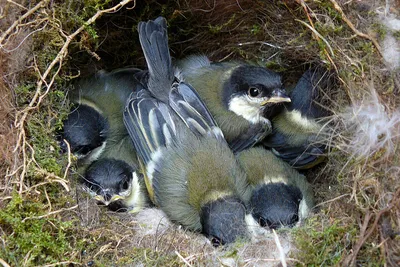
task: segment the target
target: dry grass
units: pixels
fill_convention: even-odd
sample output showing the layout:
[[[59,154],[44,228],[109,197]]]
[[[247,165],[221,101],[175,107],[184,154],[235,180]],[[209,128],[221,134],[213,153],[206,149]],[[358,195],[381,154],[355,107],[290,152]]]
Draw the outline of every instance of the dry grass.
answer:
[[[90,265],[107,266],[114,263],[121,267],[134,264],[169,266],[216,265],[239,266],[286,265],[371,265],[398,266],[400,262],[400,180],[399,134],[400,74],[397,70],[387,66],[381,56],[386,50],[379,45],[388,33],[398,37],[399,33],[384,27],[376,14],[389,11],[394,17],[400,1],[277,1],[273,2],[237,0],[178,0],[168,5],[152,1],[138,3],[130,1],[108,3],[94,0],[81,5],[71,1],[61,4],[44,0],[33,3],[0,0],[0,75],[0,149],[1,155],[0,172],[4,178],[1,183],[0,244],[0,264],[25,266]],[[214,250],[203,236],[185,231],[167,222],[159,212],[149,209],[137,215],[109,213],[84,196],[77,184],[72,156],[60,154],[54,137],[68,108],[65,85],[75,76],[92,74],[95,69],[110,69],[129,65],[144,66],[134,29],[138,21],[153,18],[161,14],[169,21],[172,55],[177,58],[202,51],[216,61],[243,58],[283,72],[285,84],[293,84],[309,66],[323,66],[330,69],[338,82],[336,87],[324,93],[322,103],[332,114],[327,125],[331,133],[327,138],[331,146],[328,163],[306,173],[318,201],[317,212],[306,224],[295,231],[284,231],[277,234],[262,233],[250,243],[241,243]]]

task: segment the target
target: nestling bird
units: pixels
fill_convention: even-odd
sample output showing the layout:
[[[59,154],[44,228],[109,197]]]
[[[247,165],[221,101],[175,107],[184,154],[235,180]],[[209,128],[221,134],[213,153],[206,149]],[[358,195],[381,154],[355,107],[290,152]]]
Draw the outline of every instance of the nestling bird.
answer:
[[[183,226],[188,229],[201,232],[209,238],[214,246],[233,242],[239,238],[246,238],[248,234],[247,227],[245,220],[246,210],[245,204],[250,196],[244,172],[237,163],[223,136],[206,107],[192,87],[180,80],[171,63],[165,19],[160,17],[153,21],[139,23],[139,37],[149,70],[146,83],[147,89],[132,94],[124,113],[124,122],[133,141],[145,171],[146,183],[153,200],[167,215],[170,220]]]
[[[291,102],[282,86],[280,75],[268,69],[240,62],[230,61],[232,62],[211,63],[209,59],[205,56],[192,56],[177,63],[182,72],[182,75],[186,82],[193,86],[206,104],[217,123],[223,132],[226,139],[235,153],[250,147],[259,142],[272,131],[270,120],[283,109],[282,103]]]
[[[261,226],[273,229],[286,226],[291,227],[300,220],[306,218],[314,206],[313,193],[310,185],[304,176],[300,174],[288,164],[274,155],[272,152],[261,147],[257,147],[248,149],[237,154],[237,158],[247,174],[248,181],[252,188],[252,195],[248,205],[254,218]]]
[[[116,70],[109,73],[102,71],[92,77],[79,80],[75,85],[70,98],[75,105],[64,124],[62,137],[69,143],[72,153],[78,155],[78,163],[83,174],[81,181],[88,192],[97,200],[113,210],[123,211],[127,210],[135,212],[148,204],[148,198],[143,176],[137,172],[138,166],[135,150],[124,125],[122,115],[126,101],[132,91],[140,87],[136,75],[142,72],[137,69],[130,68]],[[66,143],[62,142],[61,146],[66,150]]]
[[[273,132],[264,139],[263,143],[266,147],[271,148],[274,154],[286,161],[294,168],[303,169],[311,168],[322,161],[326,148],[326,144],[322,142],[323,130],[323,125],[316,120],[326,115],[324,111],[315,101],[317,100],[319,91],[322,88],[326,89],[328,84],[323,72],[310,69],[304,73],[293,90],[290,95],[292,102],[285,104],[285,110],[272,120]]]

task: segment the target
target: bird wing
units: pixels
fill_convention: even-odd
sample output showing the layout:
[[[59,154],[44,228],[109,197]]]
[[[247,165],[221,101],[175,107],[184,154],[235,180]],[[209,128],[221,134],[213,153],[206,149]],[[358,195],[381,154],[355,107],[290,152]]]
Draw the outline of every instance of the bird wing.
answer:
[[[271,133],[271,125],[269,124],[263,124],[259,123],[257,124],[253,124],[248,128],[247,132],[241,135],[235,139],[230,142],[229,145],[234,154],[236,154],[244,150],[252,147],[256,144],[262,141],[267,135]]]
[[[176,135],[176,129],[175,124],[171,117],[170,110],[166,104],[154,98],[146,90],[142,90],[137,93],[133,93],[127,103],[124,113],[124,123],[133,142],[136,150],[143,163],[147,165],[151,160],[152,155],[159,149],[172,142],[172,138]]]
[[[157,98],[166,103],[168,100],[168,94],[174,79],[174,71],[171,60],[168,43],[167,28],[166,21],[162,16],[153,21],[151,20],[147,22],[140,22],[138,26],[139,38],[143,52],[144,53],[149,73],[147,84],[148,90]]]
[[[194,88],[187,84],[183,82],[178,82],[180,83],[175,83],[173,88],[170,93],[169,98],[169,103],[171,107],[180,118],[191,131],[197,135],[201,136],[210,135],[216,138],[221,141],[226,142],[222,132],[217,125],[214,119],[206,106],[197,93]]]
[[[272,152],[278,157],[289,163],[293,168],[300,169],[308,169],[318,164],[324,160],[326,145],[313,146],[307,143],[307,144],[297,147],[293,147],[289,146],[278,148],[272,149]]]

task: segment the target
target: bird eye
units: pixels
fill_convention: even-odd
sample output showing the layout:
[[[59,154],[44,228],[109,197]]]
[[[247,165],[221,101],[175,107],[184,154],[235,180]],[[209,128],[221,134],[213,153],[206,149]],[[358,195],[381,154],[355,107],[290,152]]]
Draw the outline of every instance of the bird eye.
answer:
[[[211,238],[211,242],[214,248],[215,247],[219,247],[221,244],[221,240],[219,238],[213,237]]]
[[[128,190],[129,186],[129,182],[127,181],[125,181],[122,186],[123,191],[124,190]]]
[[[252,97],[256,97],[260,95],[261,93],[260,89],[259,89],[255,87],[250,87],[248,91],[248,95]]]

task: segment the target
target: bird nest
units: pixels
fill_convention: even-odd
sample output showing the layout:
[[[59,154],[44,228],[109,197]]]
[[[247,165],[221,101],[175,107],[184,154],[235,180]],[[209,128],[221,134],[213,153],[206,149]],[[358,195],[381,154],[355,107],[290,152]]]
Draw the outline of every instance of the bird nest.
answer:
[[[4,266],[57,266],[61,265],[108,266],[112,264],[120,266],[136,264],[169,266],[190,265],[316,265],[376,265],[398,266],[400,262],[400,180],[399,138],[400,126],[400,83],[399,64],[400,39],[399,1],[262,1],[238,0],[112,1],[107,0],[67,1],[16,1],[0,0],[0,74],[0,138],[1,160],[0,224],[1,238],[0,263]],[[172,57],[179,59],[191,54],[206,54],[214,61],[240,59],[254,62],[282,73],[286,86],[295,83],[306,69],[316,66],[327,68],[337,82],[335,86],[323,94],[322,104],[332,113],[325,124],[332,134],[326,139],[330,146],[327,162],[307,172],[307,178],[313,187],[317,202],[316,212],[302,227],[265,235],[249,243],[237,243],[231,246],[215,249],[201,236],[172,225],[155,209],[146,210],[136,215],[111,213],[98,206],[77,185],[76,159],[69,153],[61,155],[56,136],[69,110],[68,91],[70,81],[78,77],[92,75],[96,70],[133,66],[142,68],[144,64],[136,29],[139,21],[153,19],[160,15],[166,16],[169,26],[169,39]]]

